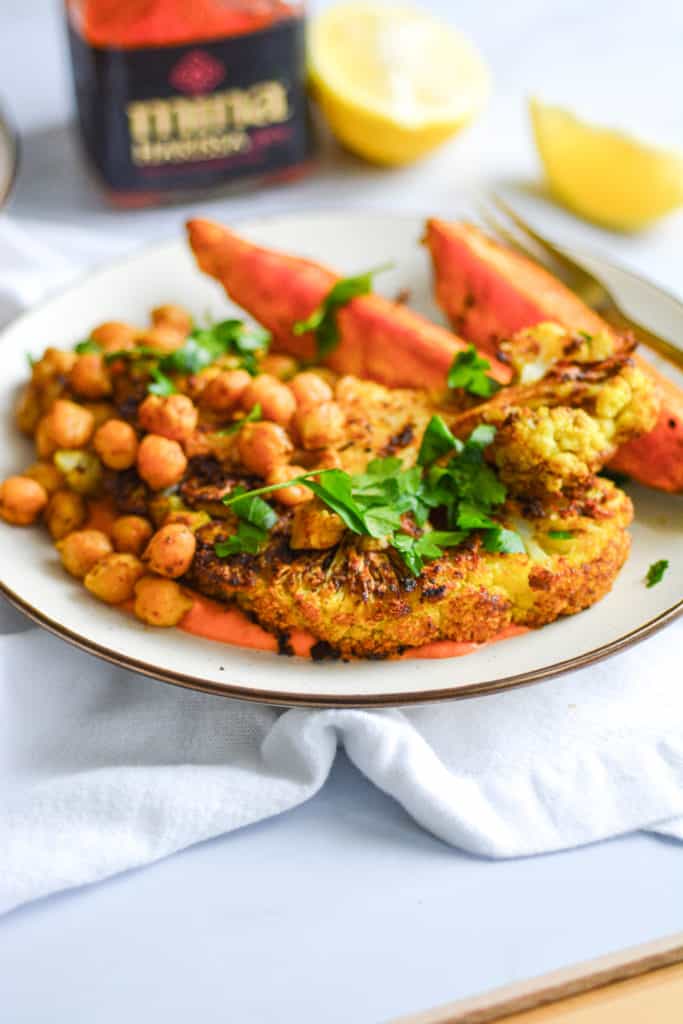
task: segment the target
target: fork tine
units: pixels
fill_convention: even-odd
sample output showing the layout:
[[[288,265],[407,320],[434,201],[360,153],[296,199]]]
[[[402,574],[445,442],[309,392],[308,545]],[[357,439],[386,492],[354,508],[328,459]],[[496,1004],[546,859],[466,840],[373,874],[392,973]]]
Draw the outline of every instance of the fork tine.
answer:
[[[479,202],[477,208],[478,216],[488,230],[502,240],[511,248],[522,255],[540,262],[538,255],[533,252],[526,241],[513,231],[493,212],[482,202]]]
[[[542,236],[529,224],[504,200],[496,192],[490,192],[490,201],[499,211],[507,216],[514,224],[517,229],[533,241],[544,254],[561,267],[567,277],[576,281],[578,287],[589,287],[594,288],[596,284],[604,290],[603,286],[587,271],[546,238]]]
[[[507,203],[494,193],[490,193],[489,199],[498,213],[508,217],[517,229],[514,233],[494,214],[483,205],[479,206],[481,218],[490,229],[518,252],[535,260],[565,279],[568,286],[587,304],[620,331],[630,330],[639,342],[649,347],[674,366],[683,369],[683,352],[680,347],[659,336],[625,314],[618,305],[608,288],[599,280],[529,226]],[[534,242],[544,255],[540,259],[531,251],[530,242]],[[552,260],[561,270],[547,266]],[[524,242],[519,238],[521,233],[524,237]]]

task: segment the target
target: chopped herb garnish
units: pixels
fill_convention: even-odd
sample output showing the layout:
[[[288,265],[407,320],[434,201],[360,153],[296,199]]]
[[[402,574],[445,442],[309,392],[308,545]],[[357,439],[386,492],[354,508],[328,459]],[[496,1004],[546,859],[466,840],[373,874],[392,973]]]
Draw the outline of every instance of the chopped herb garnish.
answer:
[[[29,353],[26,353],[26,358],[30,369],[32,370],[34,366],[36,361],[34,357]]]
[[[242,428],[246,423],[261,421],[262,415],[262,409],[260,404],[256,403],[248,413],[228,426],[217,431],[213,431],[214,435],[224,436],[233,434]]]
[[[487,551],[494,553],[504,553],[508,554],[517,553],[524,553],[526,549],[520,536],[516,532],[502,527],[496,524],[493,529],[488,530],[484,535],[484,546]]]
[[[267,351],[271,339],[269,333],[262,328],[250,325],[238,319],[228,319],[207,328],[195,328],[181,347],[163,358],[161,362],[162,371],[189,374],[198,373],[222,356],[232,354],[239,357],[241,366],[254,376],[258,372],[256,353]]]
[[[646,576],[646,585],[648,588],[652,587],[660,582],[669,566],[669,560],[663,559],[655,562],[650,565]]]
[[[277,521],[277,514],[269,504],[242,486],[235,489],[230,496],[230,503],[234,512],[240,519],[248,522],[255,526],[265,530],[271,529]]]
[[[572,531],[566,530],[557,529],[553,530],[549,530],[547,535],[552,539],[559,540],[568,540],[573,539],[574,535]]]
[[[153,382],[148,385],[148,393],[161,396],[168,396],[178,392],[172,380],[157,366],[150,367],[150,374]]]
[[[214,549],[216,554],[220,557],[227,557],[231,555],[243,553],[257,554],[268,537],[268,531],[255,526],[245,521],[240,521],[236,533],[224,541],[216,542]]]
[[[239,506],[247,499],[260,500],[261,496],[297,484],[305,485],[329,508],[336,512],[350,531],[359,535],[386,540],[402,557],[409,570],[418,576],[426,560],[441,557],[444,548],[460,544],[474,530],[482,530],[484,547],[491,552],[509,553],[524,552],[524,545],[518,534],[490,518],[505,499],[506,489],[484,458],[484,450],[495,437],[495,427],[480,424],[464,443],[454,437],[439,417],[434,417],[429,426],[430,440],[422,446],[432,463],[405,469],[397,457],[371,460],[363,473],[352,475],[340,469],[313,471],[293,478],[283,483],[261,487],[248,492],[233,492],[222,500],[240,515]],[[416,537],[405,530],[402,517],[410,513],[419,529],[425,528],[431,509],[438,509],[445,517],[448,530],[426,530]],[[447,454],[446,443],[453,454],[446,465],[437,465],[433,460]],[[235,553],[236,540],[228,553]],[[249,522],[256,523],[253,514]]]
[[[241,553],[257,554],[268,538],[268,531],[276,524],[278,517],[270,505],[252,492],[247,492],[245,487],[239,486],[228,496],[229,500],[224,499],[225,503],[231,505],[234,512],[240,520],[236,533],[224,541],[217,542],[214,549],[219,558]]]
[[[438,415],[433,415],[424,432],[417,459],[419,466],[427,466],[442,456],[456,449],[462,450],[462,442],[456,439],[442,418]]]
[[[588,332],[584,330],[579,330],[577,333],[589,343],[593,342],[593,335]]]
[[[195,328],[181,347],[165,355],[148,346],[139,346],[106,354],[105,359],[107,363],[120,359],[150,362],[147,368],[152,380],[147,390],[153,394],[165,395],[172,394],[176,389],[168,374],[196,374],[223,356],[236,355],[240,366],[255,376],[258,371],[257,354],[266,353],[271,339],[270,334],[262,328],[236,319],[228,319],[207,328]]]
[[[448,378],[448,386],[453,389],[461,388],[473,395],[484,398],[489,398],[502,387],[495,379],[487,375],[486,371],[490,369],[491,365],[488,360],[478,355],[475,345],[470,345],[466,350],[457,354],[449,371]]]
[[[74,350],[77,354],[98,353],[102,351],[101,347],[98,342],[90,338],[85,339],[74,346]]]
[[[305,320],[297,321],[293,326],[293,333],[298,336],[310,331],[314,333],[316,341],[316,354],[318,358],[324,358],[335,348],[339,341],[339,332],[336,313],[353,298],[371,293],[374,275],[388,269],[392,264],[387,264],[372,269],[362,274],[337,281],[320,304]]]

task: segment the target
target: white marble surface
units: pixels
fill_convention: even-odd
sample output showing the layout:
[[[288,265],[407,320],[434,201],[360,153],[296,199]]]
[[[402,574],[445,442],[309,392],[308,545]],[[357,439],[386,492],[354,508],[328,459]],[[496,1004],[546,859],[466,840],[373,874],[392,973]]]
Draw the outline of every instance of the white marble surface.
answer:
[[[554,856],[495,863],[458,854],[419,830],[402,810],[340,760],[322,794],[296,811],[185,852],[153,867],[26,907],[0,921],[0,1018],[9,1022],[163,1020],[169,1024],[195,1018],[209,1024],[221,1021],[374,1022],[683,928],[682,846],[641,834]],[[469,206],[477,189],[493,182],[525,182],[536,169],[523,111],[523,97],[531,91],[575,103],[578,109],[666,141],[683,142],[679,98],[683,93],[683,9],[675,3],[628,0],[519,0],[505,4],[491,0],[433,0],[423,5],[445,13],[475,38],[493,67],[496,90],[488,112],[468,134],[419,167],[381,173],[327,146],[317,176],[294,186],[192,207],[229,220],[299,207],[382,208],[456,215]],[[175,209],[123,215],[104,208],[82,170],[67,123],[71,102],[58,4],[53,0],[3,0],[0,10],[0,101],[9,104],[23,134],[24,161],[10,214],[26,225],[49,222],[57,243],[61,224],[77,225],[102,237],[101,259],[146,240],[175,234],[187,210]],[[682,293],[683,215],[638,239],[622,239],[577,224],[532,196],[530,201],[547,225],[605,249]]]

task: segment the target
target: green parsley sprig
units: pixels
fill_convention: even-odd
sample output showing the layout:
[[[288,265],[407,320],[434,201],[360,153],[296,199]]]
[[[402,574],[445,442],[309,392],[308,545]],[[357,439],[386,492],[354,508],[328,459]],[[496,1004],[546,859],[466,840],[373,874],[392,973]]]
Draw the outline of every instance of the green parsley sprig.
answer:
[[[268,538],[269,530],[276,524],[278,517],[270,505],[252,492],[247,492],[246,488],[242,486],[235,489],[230,496],[230,503],[239,520],[237,532],[225,541],[217,542],[215,552],[220,557],[226,557],[234,554],[243,553],[257,554]]]
[[[393,264],[385,264],[369,270],[359,275],[342,279],[335,283],[321,303],[306,319],[296,322],[293,327],[293,332],[297,337],[310,331],[314,333],[316,344],[316,354],[318,358],[323,358],[333,351],[339,341],[339,330],[337,320],[338,311],[355,297],[369,294],[372,290],[374,275],[390,268]]]
[[[646,578],[646,586],[650,588],[661,582],[662,579],[666,571],[669,567],[669,561],[666,559],[662,559],[653,563],[649,566]]]
[[[270,333],[258,326],[248,324],[238,319],[229,319],[205,328],[194,328],[183,345],[171,353],[163,355],[153,348],[144,345],[105,354],[107,364],[122,358],[145,364],[151,379],[147,389],[151,394],[170,395],[177,391],[170,374],[196,374],[224,355],[233,355],[238,358],[240,366],[255,376],[258,371],[258,355],[267,351],[271,340]],[[82,351],[102,350],[97,346]],[[97,345],[88,341],[80,344]]]
[[[458,353],[452,363],[448,376],[448,386],[452,389],[460,388],[477,397],[486,398],[493,396],[501,387],[500,383],[486,373],[491,367],[490,361],[478,355],[475,345],[469,345],[466,350]]]
[[[352,475],[340,469],[314,471],[300,475],[281,484],[269,485],[247,492],[247,498],[256,499],[285,487],[301,484],[307,487],[329,508],[336,512],[350,531],[359,535],[386,540],[402,557],[410,572],[418,576],[426,561],[440,557],[446,548],[458,545],[475,530],[482,531],[484,548],[492,552],[524,552],[521,537],[490,517],[505,499],[506,490],[485,460],[482,453],[495,437],[495,427],[483,424],[477,427],[465,442],[455,438],[441,418],[435,415],[426,429],[417,465],[406,470],[398,457],[387,457],[371,461],[364,472]],[[219,556],[245,550],[254,552],[254,531],[239,530],[234,537],[215,548]],[[425,530],[431,510],[445,512],[448,530]],[[242,490],[225,497],[222,502],[237,512],[246,498]],[[409,513],[421,532],[418,537],[404,530],[401,517]],[[452,458],[444,465],[436,462],[450,453]],[[260,535],[257,546],[266,540]]]

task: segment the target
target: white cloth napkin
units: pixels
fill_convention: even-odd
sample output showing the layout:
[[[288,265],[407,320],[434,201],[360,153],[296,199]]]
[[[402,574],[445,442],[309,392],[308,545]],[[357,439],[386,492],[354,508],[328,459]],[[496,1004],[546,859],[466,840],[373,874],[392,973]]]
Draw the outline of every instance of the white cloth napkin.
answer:
[[[494,696],[405,710],[278,710],[177,689],[110,666],[31,626],[3,602],[0,606],[0,913],[37,897],[147,863],[199,841],[286,810],[308,799],[324,784],[339,745],[370,780],[401,803],[422,826],[452,845],[488,857],[511,857],[561,849],[644,828],[683,840],[683,682],[680,669],[683,620],[619,657],[539,685]],[[0,319],[39,291],[26,237],[0,222]],[[61,260],[60,277],[67,280],[74,268]],[[42,248],[43,281],[50,258]]]

